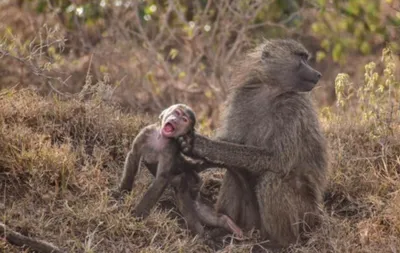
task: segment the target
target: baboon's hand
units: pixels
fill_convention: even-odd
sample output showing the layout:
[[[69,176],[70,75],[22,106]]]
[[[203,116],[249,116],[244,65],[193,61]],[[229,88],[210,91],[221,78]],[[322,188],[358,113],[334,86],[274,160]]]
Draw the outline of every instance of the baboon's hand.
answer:
[[[194,135],[186,134],[188,135],[181,136],[177,138],[177,141],[181,151],[186,155],[191,155],[192,153],[193,145]]]

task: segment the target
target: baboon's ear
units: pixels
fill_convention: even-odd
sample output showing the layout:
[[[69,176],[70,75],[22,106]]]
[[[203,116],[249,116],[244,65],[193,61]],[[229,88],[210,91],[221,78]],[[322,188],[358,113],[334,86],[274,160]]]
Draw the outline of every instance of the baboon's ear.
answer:
[[[261,60],[265,60],[270,57],[270,56],[269,52],[265,51],[262,51]]]
[[[160,114],[158,118],[161,119],[162,119],[165,113],[167,112],[168,108],[166,109],[164,109]]]

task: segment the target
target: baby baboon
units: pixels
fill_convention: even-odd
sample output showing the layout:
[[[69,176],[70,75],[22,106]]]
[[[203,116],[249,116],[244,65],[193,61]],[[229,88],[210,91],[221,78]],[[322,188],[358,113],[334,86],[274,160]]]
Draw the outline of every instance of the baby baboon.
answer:
[[[200,170],[204,163],[192,163],[192,166],[183,170],[182,164],[184,159],[180,154],[175,138],[193,131],[196,120],[195,115],[191,108],[183,104],[176,104],[164,110],[160,115],[161,123],[153,124],[146,127],[137,135],[134,141],[125,161],[123,176],[116,196],[120,192],[132,190],[134,180],[142,160],[155,178],[139,203],[134,210],[134,215],[143,218],[147,217],[151,209],[159,199],[169,183],[172,185],[176,194],[178,202],[178,208],[182,213],[186,220],[190,229],[194,232],[202,235],[204,231],[201,222],[211,226],[223,227],[241,237],[242,232],[238,226],[227,216],[218,214],[204,204],[199,199],[199,190],[200,178],[196,172]]]
[[[267,40],[247,56],[235,73],[234,84],[222,122],[222,126],[217,133],[217,140],[211,140],[203,136],[196,134],[179,137],[178,141],[184,153],[195,158],[201,158],[215,165],[227,168],[216,206],[217,212],[226,214],[243,229],[260,228],[263,239],[269,239],[272,246],[285,247],[301,238],[302,232],[311,229],[318,223],[319,207],[326,184],[327,158],[326,142],[319,125],[318,118],[308,94],[319,81],[321,74],[308,64],[309,54],[302,44],[292,40]]]

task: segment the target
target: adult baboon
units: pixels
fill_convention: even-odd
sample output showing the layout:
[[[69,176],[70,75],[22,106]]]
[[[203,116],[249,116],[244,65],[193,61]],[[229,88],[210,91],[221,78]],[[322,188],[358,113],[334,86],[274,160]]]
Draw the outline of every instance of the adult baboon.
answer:
[[[211,140],[198,134],[184,136],[177,139],[184,153],[190,156],[204,159],[211,163],[228,169],[224,177],[216,206],[217,212],[226,214],[243,229],[260,228],[262,239],[269,239],[272,245],[283,247],[296,242],[305,230],[312,229],[318,222],[319,207],[321,203],[326,182],[327,160],[326,142],[320,128],[317,116],[309,97],[309,93],[319,81],[321,74],[308,65],[309,54],[302,44],[292,40],[267,40],[246,57],[235,73],[234,85],[228,101],[221,128],[217,132],[217,140]]]

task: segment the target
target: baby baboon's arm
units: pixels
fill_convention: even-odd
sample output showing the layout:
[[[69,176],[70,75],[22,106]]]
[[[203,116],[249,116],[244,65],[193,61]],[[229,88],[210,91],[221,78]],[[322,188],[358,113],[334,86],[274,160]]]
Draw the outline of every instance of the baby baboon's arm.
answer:
[[[126,191],[130,192],[132,190],[134,179],[136,175],[139,168],[141,157],[139,150],[139,147],[135,146],[134,146],[128,154],[125,161],[123,175],[121,180],[120,187],[119,187],[121,191]]]
[[[146,139],[145,133],[150,129],[146,128],[138,134],[134,140],[131,149],[127,155],[125,160],[122,178],[120,183],[119,190],[122,191],[126,191],[130,192],[132,190],[134,179],[139,169],[141,158],[141,151],[143,146],[144,146]]]
[[[202,158],[213,164],[226,167],[244,169],[256,173],[265,171],[265,167],[270,167],[271,158],[273,154],[272,150],[253,146],[241,145],[223,141],[216,141],[195,133],[194,136],[182,136],[177,139],[184,153],[190,153],[197,157]]]
[[[149,188],[144,195],[139,203],[135,208],[133,212],[136,217],[146,218],[149,214],[151,209],[157,202],[166,188],[169,182],[171,175],[171,171],[174,165],[174,159],[168,155],[160,155],[160,157],[157,168],[157,173],[156,177],[153,181]]]

